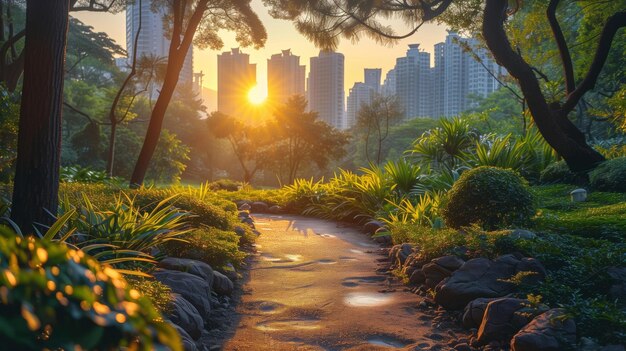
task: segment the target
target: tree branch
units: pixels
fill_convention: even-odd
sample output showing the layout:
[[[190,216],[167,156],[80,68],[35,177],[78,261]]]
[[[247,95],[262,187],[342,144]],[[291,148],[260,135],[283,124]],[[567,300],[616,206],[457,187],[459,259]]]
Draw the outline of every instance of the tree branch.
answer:
[[[567,95],[571,94],[576,88],[575,77],[573,65],[570,52],[562,30],[556,16],[556,11],[560,0],[551,0],[547,9],[547,17],[554,37],[557,45],[562,63]]]
[[[578,103],[585,93],[593,89],[604,66],[610,51],[614,37],[619,29],[626,26],[626,11],[622,11],[614,14],[607,21],[602,31],[593,61],[586,76],[577,88],[573,92],[569,94],[565,103],[562,108],[565,114],[571,112]]]

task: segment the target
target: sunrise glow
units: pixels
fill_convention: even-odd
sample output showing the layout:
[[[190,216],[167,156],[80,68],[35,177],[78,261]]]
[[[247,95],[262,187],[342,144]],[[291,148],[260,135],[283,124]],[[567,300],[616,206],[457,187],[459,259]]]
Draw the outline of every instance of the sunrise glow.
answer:
[[[260,105],[264,103],[267,99],[267,93],[264,91],[257,85],[258,86],[255,86],[251,89],[250,90],[248,94],[248,100],[251,104],[256,105]]]

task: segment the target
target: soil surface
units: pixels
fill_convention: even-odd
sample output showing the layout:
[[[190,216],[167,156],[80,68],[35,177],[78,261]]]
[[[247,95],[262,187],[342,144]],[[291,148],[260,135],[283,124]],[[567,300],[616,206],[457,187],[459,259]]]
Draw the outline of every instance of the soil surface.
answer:
[[[365,235],[352,228],[340,228],[333,222],[296,216],[255,215],[255,226],[262,233],[257,241],[257,254],[251,266],[238,309],[238,325],[231,339],[225,342],[224,350],[391,350],[447,350],[467,334],[440,326],[443,311],[436,312],[425,304],[424,298],[412,293],[384,271],[386,256],[380,248]]]

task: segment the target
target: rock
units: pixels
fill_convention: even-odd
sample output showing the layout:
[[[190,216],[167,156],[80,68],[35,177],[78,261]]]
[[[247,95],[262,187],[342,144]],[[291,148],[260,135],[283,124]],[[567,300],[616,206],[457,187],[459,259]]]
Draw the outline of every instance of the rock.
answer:
[[[465,308],[462,319],[462,323],[463,327],[469,329],[473,328],[477,328],[481,325],[485,311],[489,302],[498,299],[496,298],[477,298],[468,303]]]
[[[203,320],[198,311],[193,305],[179,294],[172,294],[173,296],[172,309],[168,316],[172,323],[177,325],[186,331],[189,336],[194,340],[198,340],[200,338],[204,324]]]
[[[379,229],[384,227],[384,225],[381,221],[373,220],[366,223],[363,228],[363,231],[370,236],[376,233]]]
[[[572,202],[583,202],[587,200],[587,191],[584,189],[575,189],[570,193],[571,201]]]
[[[471,351],[472,349],[469,345],[468,343],[460,343],[453,347],[453,349],[456,351]]]
[[[397,255],[401,247],[401,245],[395,245],[389,250],[388,257],[394,264]]]
[[[576,326],[573,320],[569,318],[564,319],[566,315],[562,309],[552,309],[536,317],[516,334],[511,341],[511,351],[558,351],[573,348],[576,340]]]
[[[390,234],[387,230],[387,228],[381,227],[375,233],[375,237],[373,237],[373,240],[378,243],[385,246],[391,245],[393,243],[392,238]]]
[[[401,244],[399,251],[397,253],[396,259],[399,267],[403,265],[404,265],[405,262],[407,258],[413,251],[412,245],[407,243],[403,243],[405,244]]]
[[[251,205],[252,201],[248,200],[242,200],[236,202],[237,208],[242,211],[250,211],[251,209]]]
[[[232,281],[228,277],[221,273],[216,271],[214,274],[214,278],[212,288],[217,294],[229,296],[231,295],[234,289],[234,285]]]
[[[409,277],[413,274],[414,271],[419,269],[423,267],[423,262],[421,261],[419,253],[413,252],[406,258],[402,269],[402,273]]]
[[[233,230],[239,237],[241,237],[245,236],[246,231],[245,230],[243,227],[239,226],[235,226]]]
[[[258,213],[268,213],[269,211],[269,207],[266,202],[256,201],[258,202],[253,202],[251,205],[251,212]]]
[[[177,331],[179,334],[181,338],[181,342],[184,350],[187,351],[199,351],[194,341],[191,337],[184,329],[179,326],[175,324],[173,326]]]
[[[239,211],[238,216],[241,219],[248,218],[250,217],[250,213],[247,211]]]
[[[607,273],[613,282],[609,289],[608,294],[611,299],[616,300],[620,306],[626,306],[626,267],[611,267],[607,269]]]
[[[252,218],[248,217],[241,220],[241,222],[248,225],[252,228],[255,228],[254,221]]]
[[[426,278],[423,271],[420,269],[416,269],[409,277],[409,284],[416,285],[422,284],[424,283]]]
[[[279,214],[283,212],[283,208],[280,206],[276,205],[269,207],[269,213],[275,214]]]
[[[492,261],[486,258],[477,258],[468,261],[451,275],[446,282],[438,285],[435,290],[435,301],[447,309],[460,309],[464,307],[471,301],[477,298],[485,298],[502,297],[514,291],[516,286],[512,283],[505,281],[521,271],[530,271],[536,273],[523,281],[527,283],[533,283],[545,278],[545,269],[537,260],[527,258],[519,259],[513,255],[503,255]]]
[[[626,346],[622,345],[608,345],[600,348],[598,351],[624,351],[626,350]]]
[[[476,341],[478,345],[485,345],[494,341],[499,341],[508,342],[514,334],[531,321],[533,317],[546,311],[545,309],[541,310],[536,310],[530,307],[529,301],[521,299],[511,298],[500,298],[489,302],[485,310],[483,318],[478,331]]]
[[[443,256],[432,260],[431,262],[436,264],[450,271],[454,271],[460,268],[465,262],[464,260],[454,255],[449,255],[447,256]]]
[[[453,273],[449,270],[435,263],[432,262],[427,264],[422,267],[422,271],[425,277],[425,283],[426,287],[432,289],[436,287],[442,280],[450,276]]]
[[[531,231],[522,229],[515,229],[508,235],[510,239],[519,240],[531,240],[537,238],[536,234]]]
[[[211,309],[210,302],[211,288],[205,280],[195,275],[189,273],[172,270],[159,269],[152,274],[157,280],[169,286],[173,292],[179,294],[193,305],[199,313],[205,323]],[[213,283],[215,286],[215,278]]]
[[[189,273],[199,277],[203,279],[207,282],[209,286],[213,285],[214,276],[214,272],[212,268],[207,264],[203,262],[191,259],[177,258],[168,257],[159,262],[158,267],[165,269],[179,271]]]

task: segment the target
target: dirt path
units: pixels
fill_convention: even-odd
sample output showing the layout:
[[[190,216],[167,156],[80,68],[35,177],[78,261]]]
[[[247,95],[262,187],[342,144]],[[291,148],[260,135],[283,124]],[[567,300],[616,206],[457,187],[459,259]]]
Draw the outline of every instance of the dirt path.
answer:
[[[375,273],[383,257],[378,247],[364,235],[351,228],[338,228],[335,223],[311,218],[291,216],[255,216],[257,229],[262,233],[257,242],[258,254],[251,268],[249,280],[244,287],[244,294],[238,310],[241,318],[234,337],[225,344],[224,350],[386,350],[393,349],[416,350],[446,350],[447,341],[458,338],[453,332],[433,329],[433,313],[419,307],[422,298],[411,293],[385,275]]]

